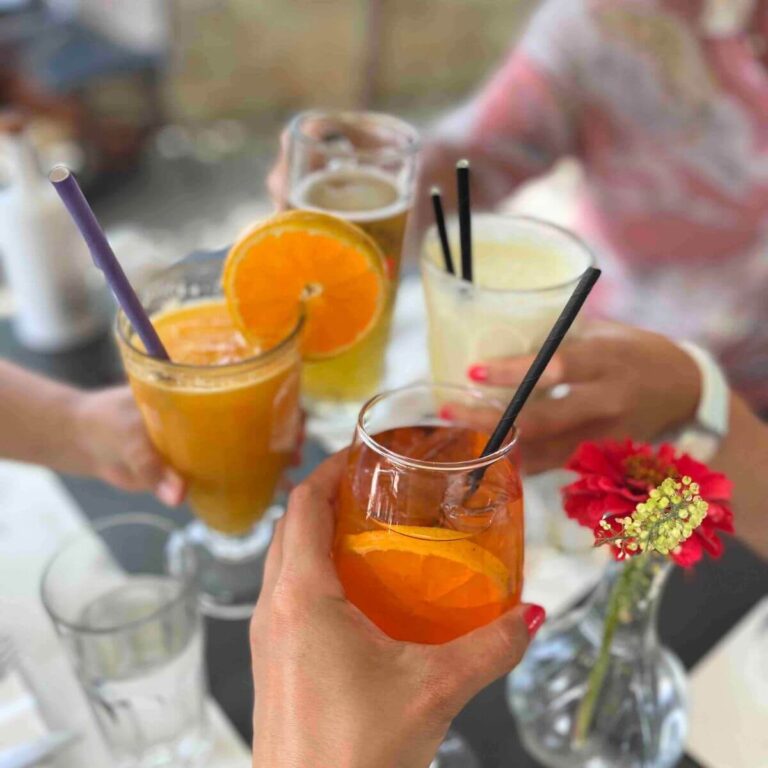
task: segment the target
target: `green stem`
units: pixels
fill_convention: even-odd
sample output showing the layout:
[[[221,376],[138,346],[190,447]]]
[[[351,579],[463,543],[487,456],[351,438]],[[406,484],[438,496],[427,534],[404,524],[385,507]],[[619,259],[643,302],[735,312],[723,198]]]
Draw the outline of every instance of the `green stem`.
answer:
[[[601,644],[597,660],[590,673],[587,683],[587,690],[579,705],[575,720],[574,739],[577,746],[584,743],[591,728],[595,708],[604,683],[610,662],[610,650],[620,617],[622,606],[626,604],[626,599],[633,587],[632,583],[635,570],[642,567],[641,563],[644,557],[638,557],[627,561],[621,575],[613,586],[607,607]]]

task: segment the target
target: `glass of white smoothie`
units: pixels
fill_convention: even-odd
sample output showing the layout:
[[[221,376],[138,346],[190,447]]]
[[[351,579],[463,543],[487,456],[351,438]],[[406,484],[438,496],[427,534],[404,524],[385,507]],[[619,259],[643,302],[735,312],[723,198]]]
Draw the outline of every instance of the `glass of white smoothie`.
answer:
[[[425,237],[421,265],[428,316],[430,360],[433,380],[441,383],[466,384],[468,366],[491,359],[535,353],[539,349],[584,271],[595,262],[586,246],[573,234],[553,224],[527,217],[479,213],[472,216],[473,250],[473,283],[463,281],[460,276],[460,258],[458,221],[448,222],[448,235],[457,275],[449,274],[445,269],[436,228],[430,229]],[[497,388],[499,395],[513,394]]]

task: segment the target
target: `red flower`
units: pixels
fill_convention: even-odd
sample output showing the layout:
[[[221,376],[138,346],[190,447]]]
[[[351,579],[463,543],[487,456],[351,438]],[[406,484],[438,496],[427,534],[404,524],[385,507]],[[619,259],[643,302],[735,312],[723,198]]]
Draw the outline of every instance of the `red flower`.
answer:
[[[717,533],[732,533],[734,529],[730,501],[732,485],[725,475],[712,471],[705,465],[684,454],[677,454],[671,445],[663,444],[657,449],[628,440],[624,442],[582,443],[567,464],[567,468],[579,474],[579,478],[563,489],[564,507],[568,516],[582,525],[593,529],[597,540],[612,534],[599,526],[601,519],[606,519],[613,529],[612,517],[631,515],[637,504],[645,501],[650,491],[668,477],[690,476],[699,486],[699,494],[709,505],[707,516],[691,537],[670,555],[680,565],[688,567],[697,562],[705,551],[713,557],[719,557],[724,547]]]

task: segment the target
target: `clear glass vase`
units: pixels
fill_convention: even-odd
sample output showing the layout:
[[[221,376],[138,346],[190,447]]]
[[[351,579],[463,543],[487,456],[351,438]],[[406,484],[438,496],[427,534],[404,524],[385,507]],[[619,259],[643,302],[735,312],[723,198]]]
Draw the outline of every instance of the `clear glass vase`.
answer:
[[[546,768],[670,768],[678,763],[684,749],[687,726],[687,684],[684,670],[678,658],[660,644],[656,629],[657,608],[671,564],[666,560],[641,557],[622,563],[611,562],[603,579],[587,603],[544,625],[519,666],[507,679],[507,698],[525,748]],[[609,644],[603,641],[606,626],[611,636]]]

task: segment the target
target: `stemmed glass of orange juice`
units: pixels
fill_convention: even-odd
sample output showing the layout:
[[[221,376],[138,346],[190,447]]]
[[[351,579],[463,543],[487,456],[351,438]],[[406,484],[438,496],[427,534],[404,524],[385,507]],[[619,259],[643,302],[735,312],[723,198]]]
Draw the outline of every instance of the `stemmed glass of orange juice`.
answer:
[[[458,421],[444,419],[446,403],[503,410],[503,406],[473,389],[435,384],[418,384],[378,395],[362,408],[337,500],[334,558],[347,597],[387,634],[396,639],[420,643],[443,643],[489,623],[519,602],[522,586],[523,554],[523,497],[516,455],[517,430],[512,429],[497,451],[478,459],[490,436]],[[453,736],[451,761],[460,759],[462,750]],[[438,756],[438,765],[453,764],[444,753]],[[482,471],[482,477],[473,491],[473,481]]]
[[[230,318],[221,290],[223,256],[192,257],[158,274],[140,290],[140,296],[172,361],[161,361],[146,355],[122,312],[117,321],[119,345],[134,395],[152,440],[161,453],[186,478],[190,504],[197,518],[184,533],[200,554],[204,608],[213,615],[232,617],[248,615],[260,589],[260,574],[252,562],[266,549],[271,537],[271,526],[266,514],[282,474],[296,448],[300,421],[300,321],[272,346],[262,348],[247,343]]]
[[[296,451],[301,421],[299,401],[302,360],[328,358],[353,345],[374,327],[385,305],[387,280],[384,257],[376,244],[355,226],[325,214],[296,211],[261,221],[242,234],[226,256],[197,255],[157,274],[137,292],[171,360],[148,356],[124,313],[118,315],[117,335],[127,374],[150,437],[161,454],[187,480],[189,501],[197,518],[186,530],[183,537],[198,550],[203,607],[211,615],[227,618],[249,617],[261,586],[262,558],[271,538],[272,521],[268,511],[281,478]]]

